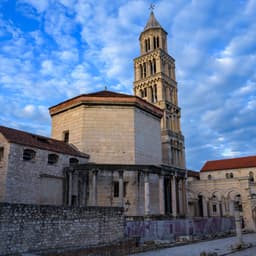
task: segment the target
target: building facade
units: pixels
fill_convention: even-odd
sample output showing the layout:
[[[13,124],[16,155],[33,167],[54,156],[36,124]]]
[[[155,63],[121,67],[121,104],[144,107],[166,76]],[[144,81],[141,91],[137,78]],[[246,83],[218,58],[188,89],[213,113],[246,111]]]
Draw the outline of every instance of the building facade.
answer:
[[[188,181],[188,211],[190,216],[201,216],[205,217],[216,216],[234,216],[234,212],[238,206],[245,229],[255,231],[256,229],[256,185],[255,181],[256,169],[256,156],[251,157],[245,157],[212,161],[208,161],[202,168],[199,175],[193,172],[188,173],[189,176]]]
[[[54,140],[46,137],[28,133],[22,131],[0,126],[0,202],[31,204],[38,204],[63,205],[63,182],[64,178],[62,169],[75,163],[84,163],[88,162],[89,155],[80,152],[71,146],[61,141]]]

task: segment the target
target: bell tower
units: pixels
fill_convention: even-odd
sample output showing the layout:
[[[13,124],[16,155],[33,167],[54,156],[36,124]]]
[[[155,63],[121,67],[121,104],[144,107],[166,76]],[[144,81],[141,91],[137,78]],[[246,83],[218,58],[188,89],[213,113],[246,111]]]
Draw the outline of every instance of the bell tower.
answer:
[[[185,156],[184,137],[182,134],[180,126],[180,116],[181,110],[178,105],[177,88],[177,84],[175,74],[175,60],[168,54],[167,43],[167,33],[161,26],[155,17],[153,10],[151,10],[150,16],[146,25],[139,38],[140,44],[140,56],[134,59],[134,73],[135,77],[134,86],[134,94],[155,105],[164,110],[164,114],[161,123],[162,156],[162,164],[185,169]]]

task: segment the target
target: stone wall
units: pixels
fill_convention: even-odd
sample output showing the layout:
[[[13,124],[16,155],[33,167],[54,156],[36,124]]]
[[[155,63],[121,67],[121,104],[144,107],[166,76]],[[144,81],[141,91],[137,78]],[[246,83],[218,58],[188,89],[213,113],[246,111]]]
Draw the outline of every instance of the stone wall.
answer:
[[[211,218],[204,218],[184,219],[162,220],[134,220],[126,221],[125,232],[126,237],[140,237],[141,241],[164,240],[173,241],[179,240],[180,237],[190,237],[190,239],[193,237],[204,238],[223,234],[228,233],[234,230],[235,226],[234,219],[230,218],[213,217]]]
[[[70,207],[44,206],[13,204],[0,203],[0,255],[28,252],[46,251],[53,250],[53,251],[70,250],[100,245],[106,245],[124,239],[124,220],[122,208],[104,207]]]
[[[135,114],[135,152],[136,164],[162,164],[162,153],[161,140],[160,127],[160,123],[159,119],[155,118],[151,115],[146,113],[142,110],[136,109]]]
[[[69,166],[69,161],[73,156],[59,153],[55,153],[59,156],[58,162],[51,165],[48,164],[48,154],[56,152],[30,147],[28,147],[16,144],[9,144],[9,151],[7,155],[8,159],[8,166],[2,174],[0,166],[0,174],[3,185],[5,188],[5,195],[0,198],[2,202],[15,203],[36,204],[63,205],[63,168]],[[35,158],[29,161],[23,161],[23,153],[24,149],[33,149],[36,153]],[[86,163],[88,159],[80,157],[76,157],[80,163]]]
[[[8,142],[0,132],[0,148],[4,149],[3,150],[3,156],[1,160],[0,161],[0,202],[4,200],[5,196],[5,187],[6,179],[8,164],[8,157],[10,148],[10,144]]]
[[[97,105],[93,106],[79,106],[59,113],[52,116],[52,137],[56,139],[62,139],[63,132],[69,130],[69,142],[74,145],[82,152],[90,154],[90,162],[112,164],[160,164],[162,159],[161,148],[160,123],[160,119],[134,106],[108,105]]]

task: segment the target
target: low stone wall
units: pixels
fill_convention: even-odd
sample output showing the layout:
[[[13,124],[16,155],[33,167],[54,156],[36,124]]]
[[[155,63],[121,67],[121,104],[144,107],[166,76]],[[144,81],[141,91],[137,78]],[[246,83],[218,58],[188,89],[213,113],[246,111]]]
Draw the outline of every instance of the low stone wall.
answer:
[[[193,237],[202,238],[212,237],[231,232],[235,229],[235,223],[233,218],[215,217],[209,218],[202,218],[184,219],[162,220],[127,220],[125,227],[125,233],[126,237],[138,237],[142,241],[162,240],[167,240],[173,242],[177,240],[188,239],[192,239]]]
[[[0,255],[28,252],[57,251],[72,250],[86,247],[107,245],[120,240],[124,239],[124,217],[122,208],[116,207],[68,207],[48,206],[28,205],[0,203]]]

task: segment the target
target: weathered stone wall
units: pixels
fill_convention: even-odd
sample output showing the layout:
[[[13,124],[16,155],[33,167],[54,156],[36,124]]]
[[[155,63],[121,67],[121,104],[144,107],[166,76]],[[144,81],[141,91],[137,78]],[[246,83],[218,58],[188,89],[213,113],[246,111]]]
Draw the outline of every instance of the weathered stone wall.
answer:
[[[58,162],[52,165],[48,164],[48,153],[54,153],[49,151],[31,147],[27,147],[15,144],[10,144],[10,147],[8,156],[8,167],[6,173],[5,184],[3,184],[5,188],[5,196],[1,201],[11,203],[40,204],[61,205],[63,202],[62,198],[63,194],[62,188],[63,186],[63,168],[69,166],[69,159],[74,156],[71,156],[59,153],[56,153],[59,157]],[[35,158],[29,161],[23,161],[23,153],[24,149],[33,149],[36,153]],[[75,157],[82,163],[89,161],[85,158]]]
[[[99,245],[106,245],[113,242],[122,240],[124,236],[124,220],[122,208],[100,207],[74,207],[42,206],[14,204],[6,204],[0,203],[0,255],[51,250],[55,251],[58,250],[76,249]]]
[[[70,143],[74,144],[79,150],[90,155],[90,162],[113,164],[160,164],[162,157],[161,151],[160,120],[152,115],[133,106],[113,106],[98,105],[94,106],[82,106],[76,107],[52,116],[52,137],[56,139],[63,139],[63,132],[69,130]]]
[[[251,167],[249,168],[228,169],[226,170],[208,171],[200,172],[200,180],[208,180],[208,175],[211,175],[211,178],[214,179],[222,179],[226,180],[227,179],[226,174],[230,174],[231,173],[233,174],[233,178],[245,178],[245,177],[249,178],[249,173],[251,172],[253,173],[255,178],[256,178],[256,168],[254,167]]]
[[[203,180],[196,180],[188,182],[188,198],[190,202],[197,202],[198,198],[198,195],[202,195],[204,199],[205,211],[209,212],[204,216],[234,216],[234,202],[237,200],[235,196],[239,195],[239,199],[242,207],[241,217],[242,215],[246,231],[256,231],[256,220],[253,214],[253,203],[252,196],[255,185],[248,180],[250,170],[253,171],[253,168],[245,168],[247,169],[242,169],[222,171],[216,171],[210,172],[200,173],[200,179],[203,173]],[[193,204],[189,203],[189,212],[190,216],[195,216],[196,208],[198,207],[198,203]],[[234,178],[226,178],[225,175],[226,172],[234,174]],[[216,201],[218,201],[217,207],[216,211],[213,211],[213,205],[216,205]],[[208,174],[212,174],[212,179],[208,180],[207,178]],[[217,197],[214,201],[213,196]],[[210,207],[207,207],[207,202]]]
[[[140,237],[141,241],[163,240],[174,241],[182,237],[191,237],[195,236],[201,238],[224,234],[233,231],[235,228],[234,218],[227,218],[213,217],[211,218],[206,218],[184,219],[162,220],[147,220],[135,221],[137,220],[126,221],[125,232],[126,237]]]
[[[135,150],[136,164],[161,164],[162,160],[162,153],[160,127],[160,123],[159,119],[152,117],[152,115],[146,113],[136,108],[135,115]]]
[[[84,135],[85,135],[83,131],[84,127],[84,120],[85,106],[77,106],[76,108],[72,108],[66,111],[53,116],[51,120],[52,122],[51,133],[51,137],[55,139],[63,141],[63,132],[68,131],[69,131],[69,143],[71,143],[77,147],[80,151],[84,152],[82,146],[84,142]]]
[[[10,147],[9,143],[6,140],[2,134],[0,132],[0,148],[3,148],[3,157],[1,161],[0,162],[0,202],[4,200],[5,196],[5,186],[7,173],[8,163],[8,158]]]

